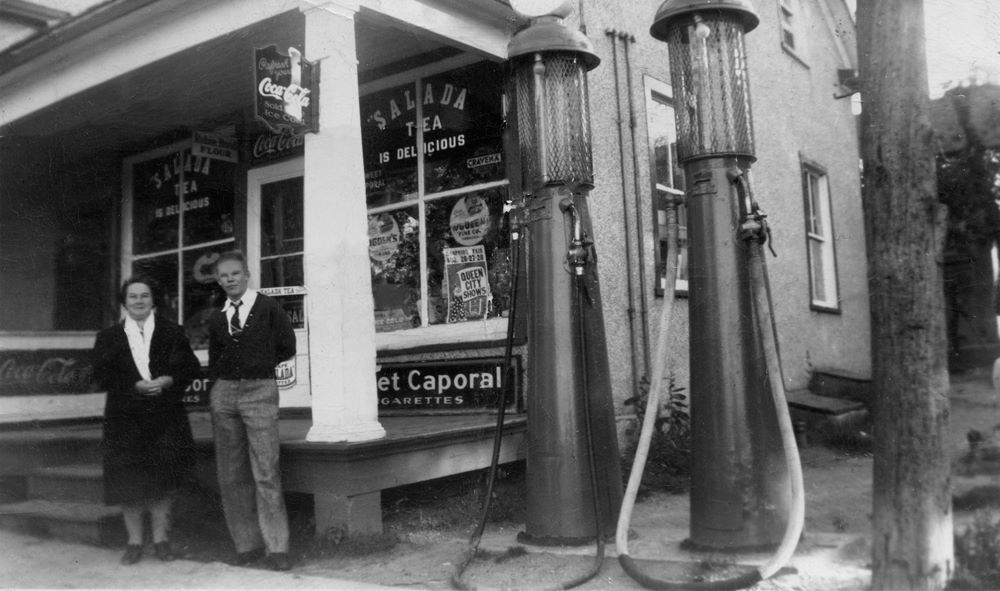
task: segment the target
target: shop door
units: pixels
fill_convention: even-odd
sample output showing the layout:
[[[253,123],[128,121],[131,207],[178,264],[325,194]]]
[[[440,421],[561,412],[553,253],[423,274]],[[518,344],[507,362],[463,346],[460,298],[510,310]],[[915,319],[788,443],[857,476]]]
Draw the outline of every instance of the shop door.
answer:
[[[297,354],[295,358],[280,364],[276,371],[281,397],[281,407],[310,407],[307,300],[306,283],[303,262],[304,245],[303,160],[297,159],[250,170],[248,176],[247,221],[247,256],[251,275],[250,286],[278,300],[291,320],[297,336]]]

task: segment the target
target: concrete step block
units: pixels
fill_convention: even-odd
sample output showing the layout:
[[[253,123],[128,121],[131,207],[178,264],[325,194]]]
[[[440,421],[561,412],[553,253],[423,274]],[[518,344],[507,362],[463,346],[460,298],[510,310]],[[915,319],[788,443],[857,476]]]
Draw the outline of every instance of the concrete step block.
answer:
[[[68,501],[98,503],[103,503],[103,471],[100,464],[92,463],[44,467],[33,470],[28,474],[28,498],[58,501]]]
[[[65,540],[112,546],[121,544],[126,540],[120,507],[109,507],[101,504],[33,499],[14,503],[0,505],[0,528],[45,536],[50,536]]]

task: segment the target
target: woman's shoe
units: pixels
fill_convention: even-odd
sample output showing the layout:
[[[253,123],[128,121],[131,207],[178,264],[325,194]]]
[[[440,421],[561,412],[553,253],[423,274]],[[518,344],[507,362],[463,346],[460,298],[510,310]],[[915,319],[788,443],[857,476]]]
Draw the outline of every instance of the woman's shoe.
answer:
[[[171,561],[175,559],[170,543],[166,541],[154,543],[154,551],[157,558],[162,561]]]
[[[121,560],[121,564],[126,565],[131,565],[141,561],[143,550],[143,545],[128,544],[126,550],[126,551]]]

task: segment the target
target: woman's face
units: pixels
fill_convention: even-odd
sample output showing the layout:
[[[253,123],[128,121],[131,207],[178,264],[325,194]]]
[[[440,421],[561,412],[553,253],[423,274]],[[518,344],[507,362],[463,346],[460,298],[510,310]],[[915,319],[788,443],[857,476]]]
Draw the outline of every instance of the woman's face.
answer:
[[[141,282],[131,284],[126,288],[125,307],[128,314],[133,320],[139,321],[144,320],[149,316],[153,309],[153,301],[152,292],[149,286]]]

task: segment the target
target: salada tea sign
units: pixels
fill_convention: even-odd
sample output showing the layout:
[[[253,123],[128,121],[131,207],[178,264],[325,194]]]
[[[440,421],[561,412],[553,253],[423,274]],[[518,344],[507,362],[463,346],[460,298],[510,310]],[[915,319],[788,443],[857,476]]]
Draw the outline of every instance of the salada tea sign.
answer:
[[[452,410],[497,409],[506,378],[502,358],[483,358],[435,362],[381,364],[377,370],[376,383],[380,410]],[[511,389],[508,393],[508,408],[513,409],[519,407],[521,369],[519,356],[514,356]]]
[[[298,134],[308,131],[316,131],[318,121],[315,106],[314,95],[318,80],[318,69],[316,65],[302,58],[301,52],[294,47],[289,47],[286,53],[281,53],[276,45],[254,49],[255,85],[255,116],[274,132],[280,133],[283,128]]]
[[[415,82],[361,96],[362,140],[368,205],[372,207],[399,202],[413,197],[418,189],[418,159],[424,162],[424,192],[430,194],[504,179],[503,130],[503,76],[499,64],[484,62],[419,79]]]

